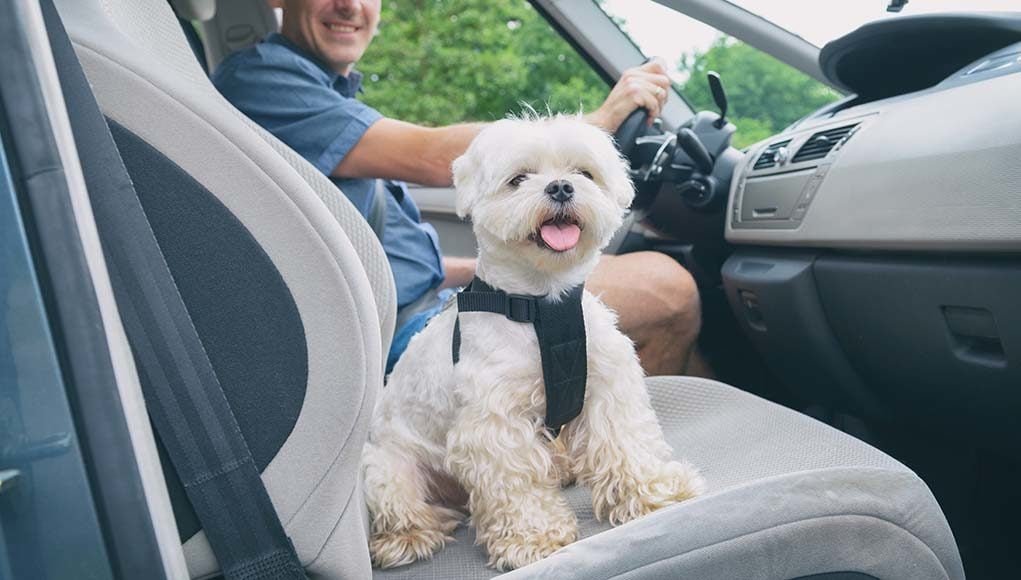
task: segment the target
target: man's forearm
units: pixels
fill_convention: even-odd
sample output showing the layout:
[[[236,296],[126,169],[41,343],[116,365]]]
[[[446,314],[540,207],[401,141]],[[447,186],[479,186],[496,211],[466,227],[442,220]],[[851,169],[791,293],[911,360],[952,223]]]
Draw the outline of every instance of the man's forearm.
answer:
[[[335,177],[393,179],[437,187],[448,187],[452,184],[451,167],[452,161],[462,154],[484,125],[480,123],[461,124],[435,128],[430,128],[392,119],[381,119],[372,125],[332,173]]]
[[[420,183],[436,187],[448,187],[452,185],[451,165],[456,158],[463,154],[472,141],[485,126],[485,123],[465,123],[430,129],[429,142],[422,148],[429,152],[426,156],[433,168],[429,173],[429,181]]]

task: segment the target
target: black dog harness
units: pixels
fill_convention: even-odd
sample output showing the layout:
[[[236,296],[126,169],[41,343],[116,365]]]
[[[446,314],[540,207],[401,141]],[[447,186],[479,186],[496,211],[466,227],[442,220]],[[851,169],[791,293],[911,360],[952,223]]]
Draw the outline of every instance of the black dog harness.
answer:
[[[489,312],[503,315],[510,320],[521,323],[532,322],[539,343],[546,399],[545,426],[554,438],[559,435],[563,425],[579,415],[583,407],[587,373],[586,339],[582,303],[584,285],[573,287],[561,301],[554,302],[543,296],[539,297],[507,293],[493,288],[476,276],[469,285],[457,295],[458,312]],[[458,318],[456,319],[453,333],[452,354],[454,364],[458,364],[461,338]]]

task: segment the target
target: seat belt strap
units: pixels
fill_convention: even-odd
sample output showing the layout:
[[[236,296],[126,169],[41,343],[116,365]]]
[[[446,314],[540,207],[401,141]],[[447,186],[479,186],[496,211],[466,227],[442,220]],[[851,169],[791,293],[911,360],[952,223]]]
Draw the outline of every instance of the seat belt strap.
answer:
[[[558,436],[563,426],[579,415],[583,407],[587,378],[587,351],[582,301],[584,286],[580,285],[572,289],[557,302],[545,297],[511,294],[493,288],[476,276],[472,281],[457,297],[458,312],[486,312],[500,314],[513,321],[533,324],[539,345],[546,399],[545,426],[554,438]],[[455,321],[452,340],[452,360],[455,365],[459,362],[461,339],[459,316]]]
[[[388,189],[383,179],[374,179],[373,197],[370,206],[369,213],[366,218],[371,228],[375,233],[378,239],[382,242],[385,230]]]
[[[43,0],[42,8],[101,242],[120,314],[135,357],[149,414],[193,505],[225,577],[230,580],[307,579],[292,544],[285,533],[248,448],[159,247],[131,181],[54,6],[51,0]]]

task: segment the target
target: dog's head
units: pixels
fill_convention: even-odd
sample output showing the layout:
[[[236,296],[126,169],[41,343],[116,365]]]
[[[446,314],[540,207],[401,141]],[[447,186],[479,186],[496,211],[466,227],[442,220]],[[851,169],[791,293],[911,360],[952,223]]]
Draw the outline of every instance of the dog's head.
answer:
[[[454,183],[457,190],[457,212],[460,217],[471,217],[480,249],[480,262],[499,262],[504,269],[517,269],[519,277],[570,275],[572,285],[580,283],[622,222],[624,215],[634,196],[626,165],[606,133],[575,116],[556,116],[543,118],[501,120],[485,128],[453,166]],[[552,288],[562,288],[563,284],[554,283]]]

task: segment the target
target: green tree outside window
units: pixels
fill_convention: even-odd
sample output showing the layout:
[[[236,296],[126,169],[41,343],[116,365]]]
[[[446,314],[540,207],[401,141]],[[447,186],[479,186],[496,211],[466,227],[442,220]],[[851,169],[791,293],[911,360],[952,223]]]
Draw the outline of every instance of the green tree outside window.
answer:
[[[390,117],[429,126],[437,126],[468,121],[492,121],[522,111],[522,102],[542,112],[591,112],[600,106],[610,88],[526,0],[389,0],[383,4],[379,34],[358,66],[364,75],[364,101]],[[730,101],[729,116],[739,129],[733,144],[740,148],[773,135],[804,115],[839,97],[833,90],[756,49],[727,37],[723,37],[704,52],[681,56],[677,66],[689,79],[677,88],[696,110],[715,109],[704,74],[711,69],[722,74]]]
[[[809,113],[837,99],[840,95],[832,89],[799,71],[748,45],[727,37],[721,37],[706,51],[681,58],[677,68],[688,75],[688,80],[678,88],[695,110],[716,110],[706,79],[707,71],[715,71],[721,74],[727,92],[729,105],[728,118],[739,128],[734,140],[734,146],[741,148],[780,132],[789,125]]]
[[[610,88],[525,0],[493,2],[489,0],[390,0],[383,5],[379,34],[357,67],[365,75],[363,100],[389,117],[434,126],[467,121],[493,121],[522,110],[521,102],[527,103],[538,111],[571,112],[596,110],[608,93]]]

